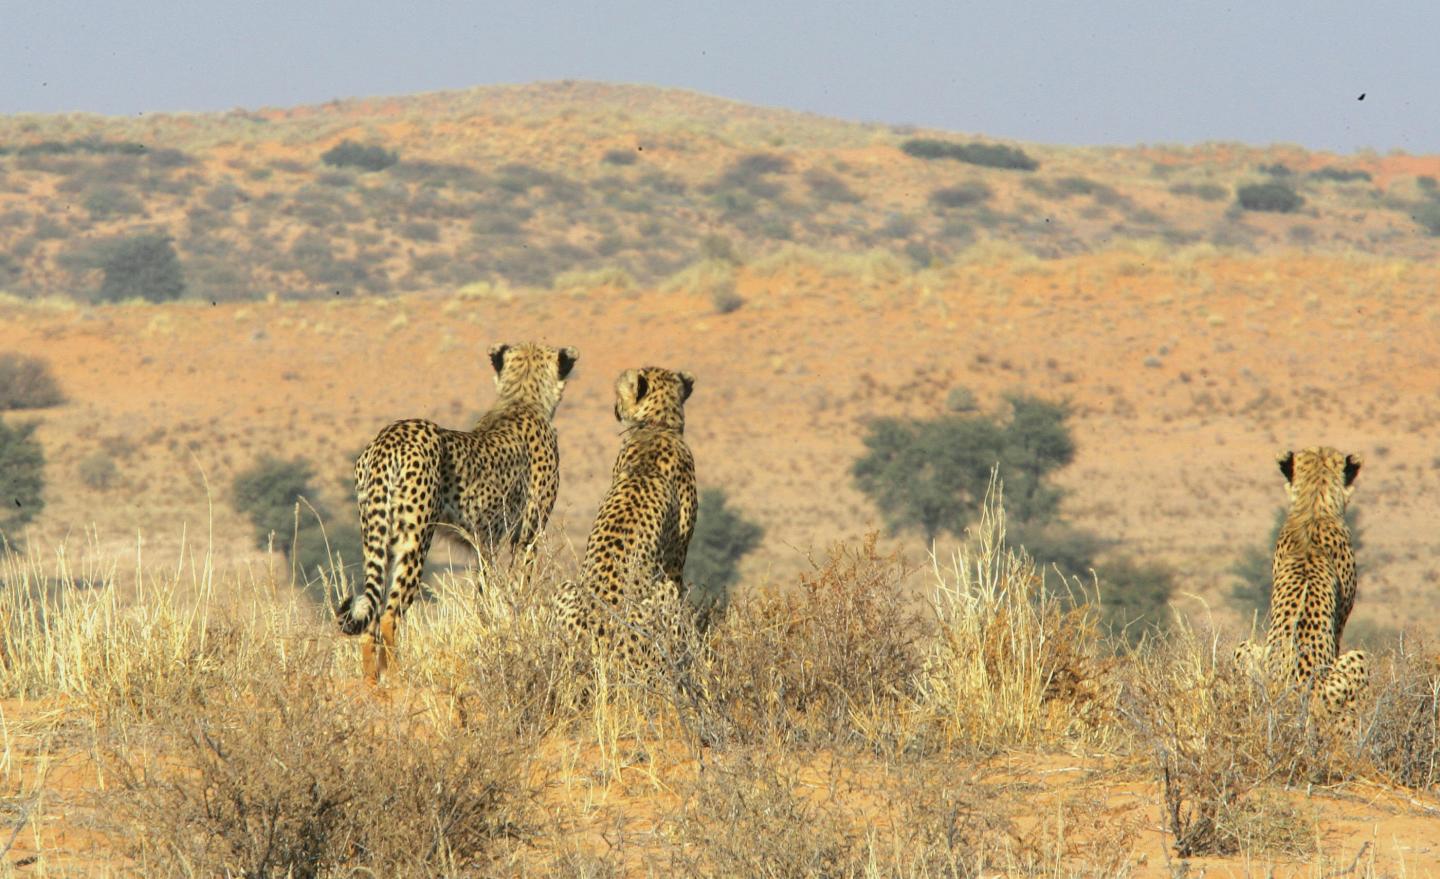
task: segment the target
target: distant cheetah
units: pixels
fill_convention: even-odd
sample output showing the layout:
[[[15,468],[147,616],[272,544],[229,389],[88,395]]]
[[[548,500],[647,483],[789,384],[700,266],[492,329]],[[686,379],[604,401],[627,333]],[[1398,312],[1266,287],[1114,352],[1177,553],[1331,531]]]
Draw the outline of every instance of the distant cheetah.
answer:
[[[580,581],[566,584],[560,599],[560,614],[572,637],[613,653],[623,662],[647,664],[655,659],[649,637],[690,621],[682,593],[682,576],[697,513],[697,490],[693,456],[684,439],[684,404],[693,391],[694,379],[689,374],[653,367],[623,371],[616,383],[615,416],[627,428],[612,474],[612,483],[600,507],[588,539]]]
[[[1344,512],[1362,462],[1358,455],[1346,455],[1326,446],[1281,454],[1277,459],[1291,499],[1291,508],[1281,528],[1273,560],[1273,585],[1267,637],[1263,649],[1245,641],[1237,648],[1236,657],[1242,664],[1262,667],[1270,678],[1313,690],[1318,718],[1347,713],[1368,684],[1368,660],[1362,650],[1339,654],[1340,639],[1356,598],[1356,566]]]
[[[530,343],[511,346],[498,343],[489,350],[499,399],[470,432],[444,429],[426,420],[406,420],[387,425],[360,455],[355,466],[356,490],[363,532],[365,582],[363,594],[346,598],[337,612],[342,631],[350,636],[369,630],[370,636],[361,647],[366,680],[376,684],[395,652],[395,625],[417,594],[424,562],[437,524],[449,524],[477,536],[483,557],[508,540],[513,552],[523,545],[525,566],[533,563],[534,545],[546,525],[559,491],[558,444],[552,419],[578,355],[573,348],[555,348]]]

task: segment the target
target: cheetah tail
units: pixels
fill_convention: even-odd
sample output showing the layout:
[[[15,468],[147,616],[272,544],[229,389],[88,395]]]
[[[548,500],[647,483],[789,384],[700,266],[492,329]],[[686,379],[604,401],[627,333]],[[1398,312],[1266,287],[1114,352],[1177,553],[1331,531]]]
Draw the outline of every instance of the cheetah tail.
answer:
[[[367,629],[375,616],[376,604],[368,590],[358,598],[352,595],[344,599],[337,611],[337,618],[342,633],[349,635],[357,635]]]

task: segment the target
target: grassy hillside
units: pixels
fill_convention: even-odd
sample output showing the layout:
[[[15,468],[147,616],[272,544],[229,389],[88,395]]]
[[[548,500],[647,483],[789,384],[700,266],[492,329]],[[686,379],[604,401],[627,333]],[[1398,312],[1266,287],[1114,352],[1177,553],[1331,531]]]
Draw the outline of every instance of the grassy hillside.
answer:
[[[1293,249],[1419,256],[1432,252],[1440,218],[1436,186],[1440,159],[1399,155],[1338,157],[1289,147],[1093,148],[991,144],[986,138],[849,123],[648,87],[555,83],[326,104],[305,108],[136,118],[17,116],[0,119],[0,288],[22,296],[57,294],[89,299],[102,288],[104,258],[117,241],[146,232],[174,239],[188,296],[211,300],[444,290],[480,283],[540,286],[653,284],[699,259],[753,260],[791,243],[834,251],[885,250],[919,267],[951,261],[978,240],[1011,242],[1041,257],[1079,254],[1128,238],[1152,238],[1178,245],[1206,242],[1241,250]],[[348,155],[326,153],[345,142],[372,150]]]

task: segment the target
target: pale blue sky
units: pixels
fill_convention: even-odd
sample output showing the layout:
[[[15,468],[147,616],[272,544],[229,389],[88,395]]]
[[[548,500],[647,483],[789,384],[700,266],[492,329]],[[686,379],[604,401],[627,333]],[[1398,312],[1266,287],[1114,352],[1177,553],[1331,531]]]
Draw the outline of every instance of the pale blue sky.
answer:
[[[352,97],[568,78],[676,86],[765,105],[806,110],[856,120],[917,124],[1047,143],[1286,142],[1346,152],[1362,147],[1440,153],[1440,2],[1409,2],[1118,0],[1046,2],[784,2],[590,2],[518,3],[277,0],[163,0],[124,4],[108,0],[0,0],[0,113],[86,111],[111,114],[289,105]]]

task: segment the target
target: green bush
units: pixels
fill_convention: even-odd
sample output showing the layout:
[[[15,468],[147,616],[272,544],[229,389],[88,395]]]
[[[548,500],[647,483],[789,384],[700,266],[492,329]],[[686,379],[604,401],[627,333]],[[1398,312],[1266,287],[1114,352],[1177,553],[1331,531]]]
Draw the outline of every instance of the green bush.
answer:
[[[1440,201],[1430,201],[1419,206],[1412,215],[1413,219],[1432,236],[1440,236]]]
[[[1297,211],[1304,203],[1304,198],[1288,185],[1278,182],[1269,182],[1241,186],[1237,191],[1237,202],[1242,209],[1250,211],[1288,213]]]
[[[1020,149],[1002,144],[972,143],[956,143],[934,139],[909,139],[901,144],[901,150],[912,157],[927,159],[951,159],[980,166],[1013,170],[1033,171],[1039,169],[1039,163]]]
[[[362,563],[361,540],[357,526],[347,523],[327,526],[324,531],[316,525],[316,515],[323,522],[329,522],[331,518],[312,485],[314,474],[309,463],[301,459],[288,461],[266,456],[236,477],[231,492],[232,506],[252,521],[257,548],[272,546],[289,557],[302,583],[317,582],[316,567],[328,566],[332,554],[338,555],[347,568]],[[299,502],[302,497],[309,502],[309,508]]]
[[[804,174],[803,178],[813,197],[820,201],[847,204],[858,203],[863,199],[852,190],[846,182],[836,175],[819,169],[811,169]]]
[[[724,608],[730,589],[737,581],[739,576],[738,568],[740,560],[758,546],[763,537],[764,529],[729,506],[725,490],[717,488],[706,488],[701,491],[697,518],[687,557],[685,575],[703,606]]]
[[[1314,179],[1337,182],[1372,181],[1372,175],[1367,171],[1355,169],[1344,169],[1331,166],[1322,168],[1312,172],[1309,176]]]
[[[783,186],[771,179],[772,175],[787,173],[791,167],[790,161],[785,157],[769,153],[753,153],[741,157],[734,161],[720,177],[714,187],[717,194],[733,191],[742,192],[757,199],[771,200],[783,193]]]
[[[998,464],[1006,487],[1006,508],[1013,521],[1022,524],[1049,522],[1063,493],[1045,480],[1074,457],[1074,444],[1065,425],[1066,412],[1063,406],[1020,395],[1010,397],[1011,416],[1005,421],[984,416],[943,416],[930,420],[883,418],[872,422],[863,441],[868,451],[855,463],[852,471],[859,487],[878,506],[892,531],[918,526],[930,544],[942,530],[958,536],[978,512],[989,485],[991,470]]]
[[[99,295],[102,300],[113,301],[140,298],[158,302],[176,299],[185,292],[185,283],[179,259],[169,235],[147,233],[112,241],[100,249],[99,256],[103,279]]]
[[[365,145],[347,139],[323,153],[320,158],[325,164],[335,167],[355,167],[367,172],[377,172],[395,165],[398,160],[398,152],[390,151],[378,145]]]
[[[104,185],[91,190],[84,199],[83,205],[93,220],[102,220],[139,215],[144,213],[144,204],[133,192],[120,186]]]
[[[607,164],[619,166],[626,166],[635,164],[637,160],[637,156],[636,151],[628,149],[611,149],[604,154],[602,161]]]
[[[40,444],[33,436],[36,423],[7,424],[0,419],[0,539],[15,547],[19,542],[19,530],[44,509],[44,454]]]
[[[12,352],[0,353],[0,410],[42,408],[53,406],[64,402],[64,397],[50,369],[48,362],[42,359]]]
[[[1169,187],[1170,192],[1177,195],[1194,197],[1208,202],[1220,201],[1229,196],[1229,190],[1217,184],[1209,183],[1201,183],[1197,184],[1182,182]]]
[[[1288,165],[1278,162],[1276,163],[1258,165],[1257,170],[1262,173],[1273,177],[1282,178],[1290,177],[1294,175],[1293,171]]]
[[[929,199],[932,204],[944,208],[958,208],[971,206],[983,203],[990,198],[992,193],[990,187],[979,181],[972,181],[937,189],[932,192]]]

